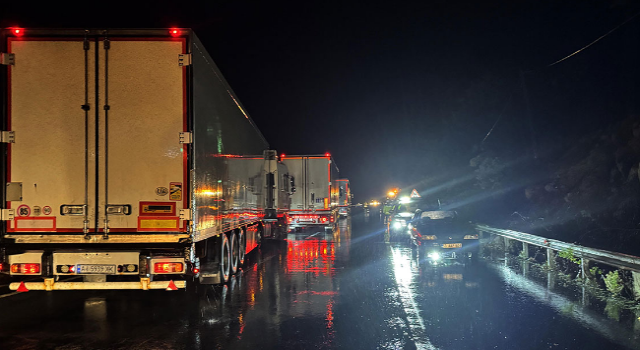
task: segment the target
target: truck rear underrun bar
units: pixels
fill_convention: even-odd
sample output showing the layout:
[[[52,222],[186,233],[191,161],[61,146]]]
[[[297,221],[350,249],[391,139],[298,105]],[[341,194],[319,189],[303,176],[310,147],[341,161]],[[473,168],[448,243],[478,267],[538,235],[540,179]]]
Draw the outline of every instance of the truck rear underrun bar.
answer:
[[[10,290],[23,291],[19,288],[27,288],[24,291],[39,290],[49,291],[58,290],[143,290],[160,289],[169,290],[184,289],[186,286],[186,281],[152,281],[148,278],[143,278],[138,282],[55,282],[53,278],[48,278],[41,282],[15,282],[10,284]]]

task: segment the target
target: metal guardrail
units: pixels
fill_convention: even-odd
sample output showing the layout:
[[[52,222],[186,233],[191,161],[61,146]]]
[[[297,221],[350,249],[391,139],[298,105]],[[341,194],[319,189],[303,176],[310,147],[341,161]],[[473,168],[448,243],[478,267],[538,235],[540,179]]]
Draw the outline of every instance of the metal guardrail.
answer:
[[[617,267],[617,268],[640,272],[640,257],[604,250],[586,247],[579,245],[556,240],[521,232],[496,228],[481,224],[475,224],[475,229],[479,231],[498,235],[532,245],[542,247],[556,251],[571,250],[576,257]]]

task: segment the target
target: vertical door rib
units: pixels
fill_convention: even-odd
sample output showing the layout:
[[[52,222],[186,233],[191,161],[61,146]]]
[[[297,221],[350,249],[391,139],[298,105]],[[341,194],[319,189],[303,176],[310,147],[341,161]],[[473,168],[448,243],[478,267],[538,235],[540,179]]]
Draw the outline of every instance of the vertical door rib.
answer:
[[[85,36],[83,44],[84,54],[84,65],[85,63],[84,72],[85,73],[84,80],[84,104],[81,108],[85,111],[84,154],[85,161],[84,168],[84,197],[83,214],[84,218],[83,225],[83,233],[85,234],[85,238],[88,238],[89,229],[88,224],[89,224],[88,215],[88,194],[89,150],[89,135],[88,137],[89,129],[89,112],[90,108],[89,103],[89,67],[88,52],[90,48],[90,44],[87,36],[88,32],[85,32]]]
[[[108,239],[109,230],[108,209],[109,203],[108,198],[109,190],[108,192],[109,160],[108,154],[109,148],[109,111],[110,109],[108,95],[109,91],[108,86],[108,77],[109,57],[108,55],[110,47],[110,42],[105,31],[104,47],[105,53],[105,74],[104,78],[105,92],[104,112],[105,124],[105,173],[104,177],[105,187],[105,202],[104,213],[105,217],[104,222],[104,238]]]
[[[96,107],[99,105],[99,40],[96,36],[95,41],[95,107],[96,105],[95,112],[95,206],[94,210],[95,214],[94,223],[94,229],[96,233],[99,231],[99,165],[99,124],[99,108]]]

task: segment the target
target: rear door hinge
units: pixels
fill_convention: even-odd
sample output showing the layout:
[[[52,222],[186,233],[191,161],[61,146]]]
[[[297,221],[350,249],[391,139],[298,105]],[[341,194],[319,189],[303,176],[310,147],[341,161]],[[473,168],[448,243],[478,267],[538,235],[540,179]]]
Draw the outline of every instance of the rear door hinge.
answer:
[[[15,54],[13,53],[0,53],[0,64],[3,65],[15,65]]]
[[[179,216],[181,220],[190,221],[192,220],[192,210],[190,209],[181,209],[179,212]]]
[[[0,133],[0,143],[14,143],[15,141],[15,132],[13,131],[3,131],[1,132]]]
[[[190,54],[179,54],[178,61],[179,66],[181,67],[186,66],[190,66],[192,63],[192,59],[191,61],[192,55]]]
[[[191,144],[192,142],[192,133],[190,132],[180,132],[179,136],[179,140],[181,144]]]
[[[0,212],[0,221],[10,221],[14,219],[15,215],[15,210],[13,209],[1,209]]]

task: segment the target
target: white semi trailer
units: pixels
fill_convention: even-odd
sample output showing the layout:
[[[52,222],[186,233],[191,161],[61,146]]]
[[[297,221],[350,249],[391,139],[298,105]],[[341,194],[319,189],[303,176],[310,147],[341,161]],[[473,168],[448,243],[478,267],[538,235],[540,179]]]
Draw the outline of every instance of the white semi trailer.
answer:
[[[338,169],[330,154],[320,155],[289,155],[281,157],[282,162],[286,165],[289,173],[293,178],[296,190],[291,197],[290,211],[286,217],[290,228],[320,225],[328,228],[334,226],[337,220],[338,205],[339,199]]]
[[[9,28],[2,30],[0,80],[4,94],[1,101],[1,185],[0,269],[17,279],[9,288],[22,290],[109,289],[181,289],[191,280],[209,284],[226,282],[244,262],[245,256],[265,237],[272,236],[278,220],[273,220],[275,186],[268,186],[269,177],[286,175],[273,151],[267,151],[249,166],[245,159],[269,149],[267,143],[195,34],[190,29],[66,30]]]

